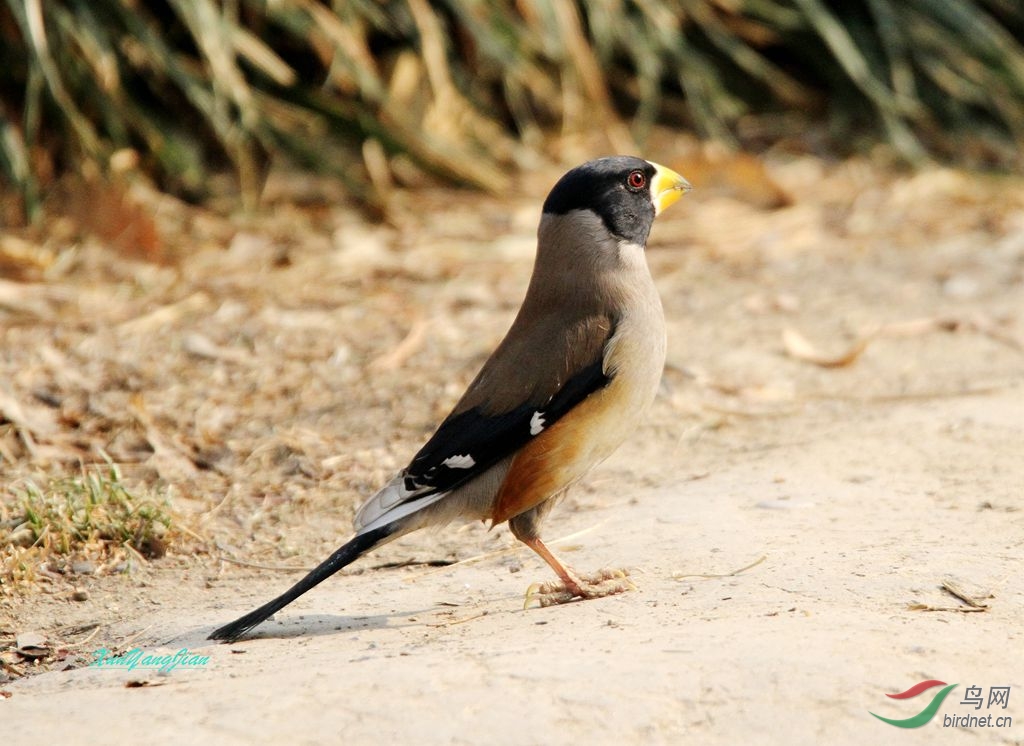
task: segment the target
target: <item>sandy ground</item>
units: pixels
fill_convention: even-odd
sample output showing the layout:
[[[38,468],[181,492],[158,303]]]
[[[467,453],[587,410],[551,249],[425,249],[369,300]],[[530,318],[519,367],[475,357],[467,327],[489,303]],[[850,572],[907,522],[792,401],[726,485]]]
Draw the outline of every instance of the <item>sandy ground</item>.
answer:
[[[1024,743],[1024,314],[1024,183],[935,170],[912,176],[798,157],[772,164],[771,174],[793,203],[773,210],[756,207],[737,186],[697,193],[656,227],[649,253],[671,328],[664,388],[648,424],[551,514],[546,536],[577,569],[628,566],[638,589],[619,597],[523,611],[523,591],[550,572],[502,528],[463,526],[408,537],[363,560],[281,612],[252,638],[227,646],[205,642],[208,631],[275,595],[299,575],[223,562],[226,555],[261,566],[311,566],[341,541],[357,501],[412,453],[507,327],[528,278],[537,205],[552,175],[538,175],[513,199],[439,198],[414,221],[388,229],[363,225],[346,213],[328,213],[309,229],[327,236],[320,244],[301,243],[273,225],[251,226],[168,269],[137,268],[136,277],[56,282],[77,289],[77,328],[40,317],[8,328],[8,364],[49,345],[77,361],[96,348],[108,351],[95,368],[82,362],[80,387],[101,402],[112,367],[132,367],[148,416],[94,407],[135,435],[102,430],[128,472],[147,484],[171,484],[174,503],[206,543],[182,546],[130,574],[73,579],[90,597],[73,602],[67,585],[7,597],[0,608],[6,632],[37,631],[72,653],[45,672],[0,684],[4,743],[379,743]],[[209,655],[206,666],[169,672],[89,667],[90,651],[103,648]],[[958,685],[925,727],[907,731],[879,722],[869,712],[900,720],[918,714],[936,690],[905,701],[885,698],[928,678]],[[1011,687],[1007,709],[962,704],[968,686]],[[1011,715],[1010,727],[943,728],[945,715]],[[986,609],[977,612],[939,586],[950,579]],[[11,375],[12,394],[27,402],[35,379]],[[58,424],[36,444],[69,447]],[[28,458],[8,478],[43,468]],[[145,371],[161,350],[160,374]],[[123,299],[109,310],[98,299]]]

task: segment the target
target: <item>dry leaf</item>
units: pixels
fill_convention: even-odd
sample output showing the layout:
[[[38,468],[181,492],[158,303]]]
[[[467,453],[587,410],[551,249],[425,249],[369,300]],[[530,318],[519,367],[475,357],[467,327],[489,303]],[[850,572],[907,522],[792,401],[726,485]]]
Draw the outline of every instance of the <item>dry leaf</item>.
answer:
[[[226,347],[218,345],[201,333],[195,332],[189,332],[182,337],[182,348],[191,355],[201,358],[241,363],[251,362],[252,357],[249,353],[242,349]]]
[[[163,326],[175,323],[185,316],[199,312],[208,306],[211,302],[209,295],[202,291],[198,291],[175,303],[162,306],[146,314],[121,323],[119,328],[126,333],[145,334],[151,333]]]
[[[45,295],[46,288],[40,285],[19,283],[0,279],[0,309],[7,309],[22,314],[48,319],[53,316],[52,310]]]
[[[973,607],[969,606],[951,607],[936,606],[920,603],[908,604],[907,609],[912,611],[961,612],[959,613],[982,612],[988,611],[988,607]]]
[[[988,608],[988,604],[979,599],[992,596],[988,594],[981,596],[977,594],[970,594],[961,587],[959,583],[951,579],[944,579],[941,584],[941,588],[950,594],[972,607],[981,610]]]
[[[946,320],[935,317],[922,317],[904,321],[887,323],[878,330],[879,335],[890,337],[911,337],[933,332],[942,328]]]
[[[24,658],[29,659],[45,658],[52,652],[45,636],[38,633],[30,632],[18,634],[16,642],[17,653]]]
[[[826,355],[818,351],[816,347],[797,330],[788,327],[782,331],[782,339],[786,353],[796,359],[827,368],[845,367],[856,361],[866,348],[873,334],[868,334],[860,337],[846,350],[838,355]]]
[[[976,314],[968,318],[960,318],[949,316],[926,317],[885,324],[877,329],[878,336],[897,337],[917,336],[936,331],[952,332],[965,331],[980,333],[1015,350],[1024,351],[1024,340],[1003,328],[993,319],[981,314]]]
[[[6,650],[0,653],[0,664],[7,665],[14,665],[23,662],[23,657],[17,652],[13,650]]]
[[[169,257],[155,220],[148,207],[132,195],[129,185],[125,179],[117,179],[113,181],[68,179],[65,184],[67,211],[84,233],[95,236],[124,256],[159,263],[168,261]]]
[[[422,346],[425,340],[429,326],[429,321],[420,318],[413,325],[405,337],[395,348],[380,356],[370,363],[370,368],[375,371],[389,371],[399,369],[408,358],[415,354]]]
[[[24,280],[37,277],[55,262],[55,254],[52,249],[9,233],[0,236],[0,275],[9,279]]]

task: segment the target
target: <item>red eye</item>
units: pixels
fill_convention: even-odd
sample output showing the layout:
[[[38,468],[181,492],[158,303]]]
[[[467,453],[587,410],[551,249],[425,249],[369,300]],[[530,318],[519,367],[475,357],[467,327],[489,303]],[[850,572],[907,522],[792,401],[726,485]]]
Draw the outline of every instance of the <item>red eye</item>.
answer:
[[[630,172],[627,178],[627,183],[630,188],[636,190],[644,188],[647,182],[645,174],[641,171],[635,170]]]

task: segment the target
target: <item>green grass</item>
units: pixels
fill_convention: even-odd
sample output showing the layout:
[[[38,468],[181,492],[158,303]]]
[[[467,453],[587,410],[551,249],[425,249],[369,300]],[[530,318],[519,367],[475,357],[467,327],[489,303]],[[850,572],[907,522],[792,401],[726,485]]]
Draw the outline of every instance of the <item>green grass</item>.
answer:
[[[28,481],[4,495],[0,515],[0,586],[15,587],[37,579],[40,566],[74,558],[96,562],[107,561],[126,553],[136,554],[148,559],[162,557],[176,533],[166,500],[135,494],[125,485],[117,468],[110,464],[105,470],[85,469],[80,476],[51,479],[42,484]]]

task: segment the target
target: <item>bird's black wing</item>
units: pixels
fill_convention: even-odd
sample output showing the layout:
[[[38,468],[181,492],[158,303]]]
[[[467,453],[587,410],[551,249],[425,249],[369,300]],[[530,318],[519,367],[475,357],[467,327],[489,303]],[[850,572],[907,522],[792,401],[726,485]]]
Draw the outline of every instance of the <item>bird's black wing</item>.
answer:
[[[475,407],[449,416],[414,458],[403,474],[404,487],[418,496],[430,493],[451,491],[481,474],[503,458],[519,450],[529,441],[551,426],[591,394],[607,385],[611,379],[603,370],[603,359],[599,357],[572,377],[543,405],[528,403],[501,414],[488,414]]]
[[[533,339],[546,339],[545,349],[530,348],[530,336],[510,333],[487,362],[455,408],[401,473],[361,506],[354,520],[358,532],[418,511],[486,472],[496,463],[514,453],[551,426],[590,395],[608,385],[612,375],[604,370],[605,348],[614,333],[615,320],[605,315],[591,315],[570,323],[553,316],[532,321]]]

